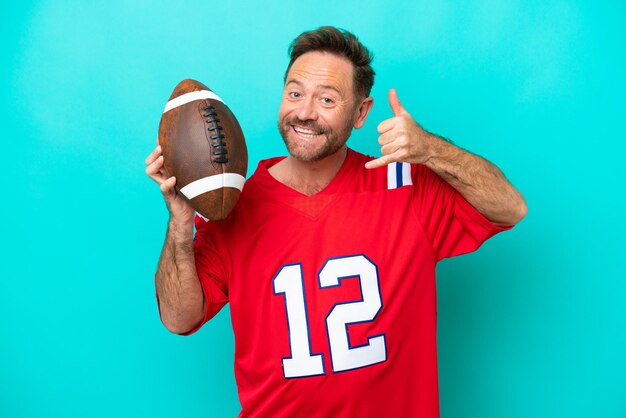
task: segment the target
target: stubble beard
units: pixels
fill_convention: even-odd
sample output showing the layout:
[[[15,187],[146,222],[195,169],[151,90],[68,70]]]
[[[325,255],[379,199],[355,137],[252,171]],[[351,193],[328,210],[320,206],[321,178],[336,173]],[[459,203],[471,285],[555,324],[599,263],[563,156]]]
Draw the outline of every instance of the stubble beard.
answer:
[[[332,155],[341,149],[346,143],[352,131],[352,127],[351,118],[346,119],[344,126],[338,131],[332,131],[329,127],[310,120],[306,121],[299,120],[298,118],[292,117],[293,118],[283,119],[278,121],[278,128],[289,153],[294,158],[306,162],[318,161]],[[325,139],[322,143],[318,137],[310,141],[300,138],[293,138],[297,134],[293,132],[292,125],[295,125],[313,130],[319,132]]]

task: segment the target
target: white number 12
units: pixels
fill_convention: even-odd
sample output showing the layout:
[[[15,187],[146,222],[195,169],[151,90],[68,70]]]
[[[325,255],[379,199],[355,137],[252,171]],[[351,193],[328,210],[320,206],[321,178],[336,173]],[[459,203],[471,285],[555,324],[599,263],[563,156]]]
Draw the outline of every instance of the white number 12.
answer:
[[[319,273],[319,284],[322,289],[340,285],[340,279],[354,277],[359,277],[362,296],[362,300],[335,304],[326,318],[326,324],[329,342],[333,373],[364,367],[385,361],[387,357],[385,335],[370,336],[364,345],[351,347],[347,333],[347,325],[374,320],[382,306],[377,269],[375,264],[363,255],[329,259]],[[301,264],[291,264],[282,266],[273,281],[275,294],[284,294],[291,351],[291,356],[283,359],[284,376],[288,378],[320,375],[325,373],[322,354],[312,354],[311,349]]]

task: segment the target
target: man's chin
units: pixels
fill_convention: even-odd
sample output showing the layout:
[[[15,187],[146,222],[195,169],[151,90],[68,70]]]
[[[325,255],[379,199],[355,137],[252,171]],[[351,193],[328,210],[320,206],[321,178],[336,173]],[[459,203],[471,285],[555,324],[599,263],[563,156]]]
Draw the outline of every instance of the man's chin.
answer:
[[[288,151],[291,157],[297,160],[304,162],[310,162],[319,161],[331,156],[338,152],[342,147],[342,146],[330,149],[329,148],[317,149],[304,149],[300,147],[293,147],[287,146]]]
[[[281,135],[290,156],[295,159],[304,162],[312,162],[321,160],[334,154],[342,148],[344,144],[337,143],[335,138],[332,138],[325,135],[321,138],[310,141],[303,141],[301,138],[292,136],[293,132],[281,130]]]
[[[313,144],[303,144],[290,138],[288,139],[283,137],[287,150],[290,156],[295,159],[306,162],[313,161],[319,159],[320,154],[323,154],[323,150],[312,147]]]
[[[324,157],[314,152],[297,149],[292,149],[288,147],[288,151],[290,156],[295,159],[304,162],[310,162],[319,160]]]

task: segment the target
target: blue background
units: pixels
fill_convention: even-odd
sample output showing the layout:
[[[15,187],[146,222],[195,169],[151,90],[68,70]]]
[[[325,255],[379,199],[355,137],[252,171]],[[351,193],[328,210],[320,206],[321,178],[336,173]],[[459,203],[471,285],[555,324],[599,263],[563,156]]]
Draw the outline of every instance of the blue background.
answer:
[[[58,1],[2,2],[0,89],[2,153],[0,300],[0,417],[233,417],[239,409],[233,373],[233,340],[227,308],[190,339],[169,334],[159,322],[154,295],[153,276],[166,229],[167,212],[157,187],[144,173],[144,159],[153,148],[161,111],[175,84],[188,76],[203,81],[223,97],[238,116],[248,140],[251,173],[259,159],[285,153],[275,127],[289,42],[300,32],[330,23],[353,31],[375,54],[375,106],[364,128],[355,133],[348,144],[360,151],[378,156],[375,125],[391,115],[385,92],[395,86],[407,110],[425,127],[496,163],[527,198],[530,214],[512,231],[493,238],[476,253],[442,262],[438,269],[440,394],[442,417],[626,417],[626,287],[624,269],[624,189],[626,36],[623,1],[419,1],[222,2],[194,1],[175,6],[170,2],[126,1]]]

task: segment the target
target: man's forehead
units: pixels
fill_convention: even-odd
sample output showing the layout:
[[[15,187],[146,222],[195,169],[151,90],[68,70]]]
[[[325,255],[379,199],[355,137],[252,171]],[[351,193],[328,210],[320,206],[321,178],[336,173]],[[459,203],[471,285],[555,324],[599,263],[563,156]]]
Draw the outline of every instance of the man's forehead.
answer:
[[[306,87],[306,83],[305,83],[300,80],[296,78],[288,78],[286,84],[287,85],[293,84],[298,86],[301,87]],[[339,92],[339,90],[336,85],[330,84],[322,84],[318,83],[317,82],[316,87],[323,89],[329,89],[334,90]]]
[[[329,53],[316,51],[304,54],[296,59],[289,70],[286,79],[286,85],[292,83],[303,85],[309,82],[316,82],[317,85],[337,89],[338,86],[344,87],[352,84],[353,66],[351,62],[344,57]]]

